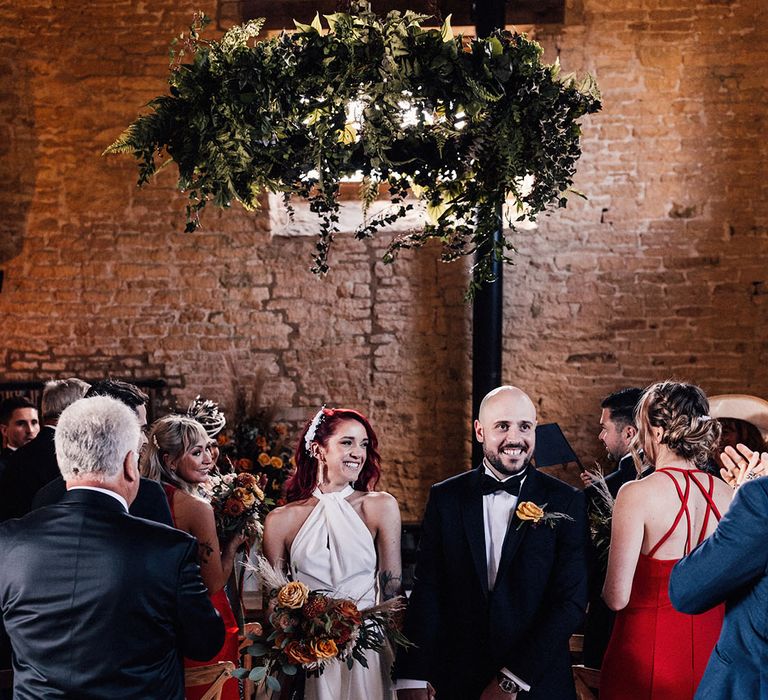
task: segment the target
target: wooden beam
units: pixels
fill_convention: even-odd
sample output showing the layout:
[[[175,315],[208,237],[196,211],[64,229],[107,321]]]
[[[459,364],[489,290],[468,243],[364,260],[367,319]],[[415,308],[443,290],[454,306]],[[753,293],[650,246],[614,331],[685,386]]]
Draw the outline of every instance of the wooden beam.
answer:
[[[266,20],[265,28],[269,30],[294,29],[293,20],[309,24],[317,11],[321,14],[331,14],[339,10],[340,4],[334,0],[242,0],[242,21],[263,16]],[[439,16],[425,22],[425,26],[438,26],[447,15],[452,14],[452,26],[473,26],[478,23],[473,10],[473,3],[466,0],[438,0],[431,2],[424,0],[372,0],[372,7],[377,12],[383,14],[391,10],[410,10],[435,17],[435,8],[439,9]],[[507,0],[506,5],[506,25],[556,24],[564,22],[564,10],[565,0]],[[342,7],[346,7],[346,3],[341,3]]]

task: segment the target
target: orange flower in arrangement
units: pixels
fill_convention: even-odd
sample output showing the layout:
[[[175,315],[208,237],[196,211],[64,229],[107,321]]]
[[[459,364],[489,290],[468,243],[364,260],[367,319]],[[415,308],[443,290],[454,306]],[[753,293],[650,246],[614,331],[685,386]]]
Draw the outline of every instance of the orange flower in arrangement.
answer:
[[[266,451],[267,449],[268,444],[266,438],[263,436],[258,436],[255,441],[258,448],[262,451]]]
[[[296,664],[307,664],[315,662],[318,658],[310,652],[303,643],[296,640],[288,642],[283,651],[287,658]]]
[[[309,588],[303,582],[297,581],[293,581],[286,584],[280,588],[277,594],[277,606],[293,609],[299,609],[307,602],[309,594]]]
[[[228,444],[230,440],[228,436],[224,433],[220,433],[217,437],[217,441],[218,445],[222,446]]]
[[[358,608],[351,600],[341,600],[336,603],[335,608],[340,615],[356,625],[362,624],[362,617]]]
[[[284,466],[283,461],[280,457],[276,456],[273,456],[270,461],[271,466],[277,469],[281,469]]]
[[[252,475],[247,473],[239,473],[236,478],[236,483],[240,486],[246,488],[252,488],[258,485],[256,478]]]
[[[271,461],[271,457],[265,452],[261,452],[258,457],[258,459],[259,463],[263,466],[267,466],[269,465]]]
[[[251,459],[245,458],[241,458],[235,461],[235,468],[239,471],[251,471],[253,467],[253,463]]]
[[[234,498],[240,501],[245,508],[250,508],[256,501],[256,494],[252,490],[239,487],[234,489],[233,494]]]
[[[320,639],[310,643],[310,649],[318,659],[327,659],[334,658],[338,653],[338,649],[336,643],[331,639]]]
[[[229,498],[226,502],[224,511],[228,514],[235,517],[240,515],[244,512],[245,508],[242,502],[234,498]]]
[[[323,614],[328,609],[328,600],[326,596],[322,595],[316,595],[304,605],[302,609],[302,613],[306,618],[311,619]]]

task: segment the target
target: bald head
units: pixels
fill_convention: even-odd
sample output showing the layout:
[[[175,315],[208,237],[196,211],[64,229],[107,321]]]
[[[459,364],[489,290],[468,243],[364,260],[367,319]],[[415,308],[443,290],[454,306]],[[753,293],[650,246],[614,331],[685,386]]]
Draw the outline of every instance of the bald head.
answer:
[[[534,404],[525,392],[515,386],[501,386],[488,393],[481,402],[478,417],[474,424],[476,437],[483,446],[483,451],[486,463],[502,476],[516,473],[525,468],[532,456],[535,444],[536,410]]]

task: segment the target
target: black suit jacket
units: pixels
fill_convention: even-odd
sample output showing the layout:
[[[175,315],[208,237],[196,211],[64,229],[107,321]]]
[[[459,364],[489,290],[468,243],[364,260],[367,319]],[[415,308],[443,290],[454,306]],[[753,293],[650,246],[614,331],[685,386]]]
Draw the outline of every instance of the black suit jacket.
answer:
[[[9,458],[7,467],[0,478],[0,522],[13,518],[19,518],[30,512],[34,495],[46,484],[60,476],[56,457],[54,440],[55,430],[49,426],[43,426],[36,438],[20,448]]]
[[[396,678],[429,679],[442,700],[475,700],[503,666],[531,685],[531,693],[520,693],[521,700],[572,700],[575,696],[569,651],[569,639],[582,620],[587,598],[587,576],[585,559],[586,523],[583,494],[565,483],[531,468],[522,488],[519,502],[531,501],[551,512],[565,512],[575,520],[557,520],[552,528],[543,522],[536,525],[513,518],[508,529],[493,591],[488,590],[482,495],[479,489],[481,468],[465,473],[433,486],[425,512],[415,574],[415,583],[406,614],[405,633],[418,647],[398,654],[395,670]]]
[[[131,515],[167,525],[175,528],[171,515],[168,500],[162,487],[159,482],[142,477],[140,483],[136,498],[130,506],[129,511]],[[61,476],[47,484],[36,493],[32,502],[32,510],[57,503],[62,499],[66,492],[66,483]]]
[[[14,700],[102,700],[109,697],[136,700],[184,700],[182,655],[205,661],[216,654],[224,641],[224,625],[209,600],[196,560],[196,541],[186,533],[128,515],[120,503],[106,494],[81,489],[69,491],[61,502],[0,525],[0,607],[14,653]]]

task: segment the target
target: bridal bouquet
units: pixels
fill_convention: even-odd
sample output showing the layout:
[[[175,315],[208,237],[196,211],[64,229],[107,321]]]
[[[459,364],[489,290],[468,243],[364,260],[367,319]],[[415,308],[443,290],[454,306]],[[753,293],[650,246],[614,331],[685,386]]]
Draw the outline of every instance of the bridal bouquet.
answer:
[[[234,473],[222,474],[213,471],[204,487],[214,512],[218,536],[222,542],[226,542],[236,534],[244,532],[250,539],[261,535],[263,510],[265,509],[265,495],[256,477],[248,473]]]
[[[289,580],[261,557],[258,568],[266,587],[270,590],[269,599],[275,603],[269,619],[273,631],[269,635],[254,637],[246,651],[258,660],[252,671],[239,672],[242,677],[246,675],[255,682],[263,682],[273,691],[280,691],[279,671],[288,676],[294,676],[300,668],[318,675],[322,674],[327,663],[334,661],[345,662],[350,669],[356,662],[367,668],[366,650],[380,651],[387,643],[412,646],[398,629],[397,619],[404,606],[400,597],[361,611],[353,600],[336,598],[322,591],[311,590],[302,582]]]

